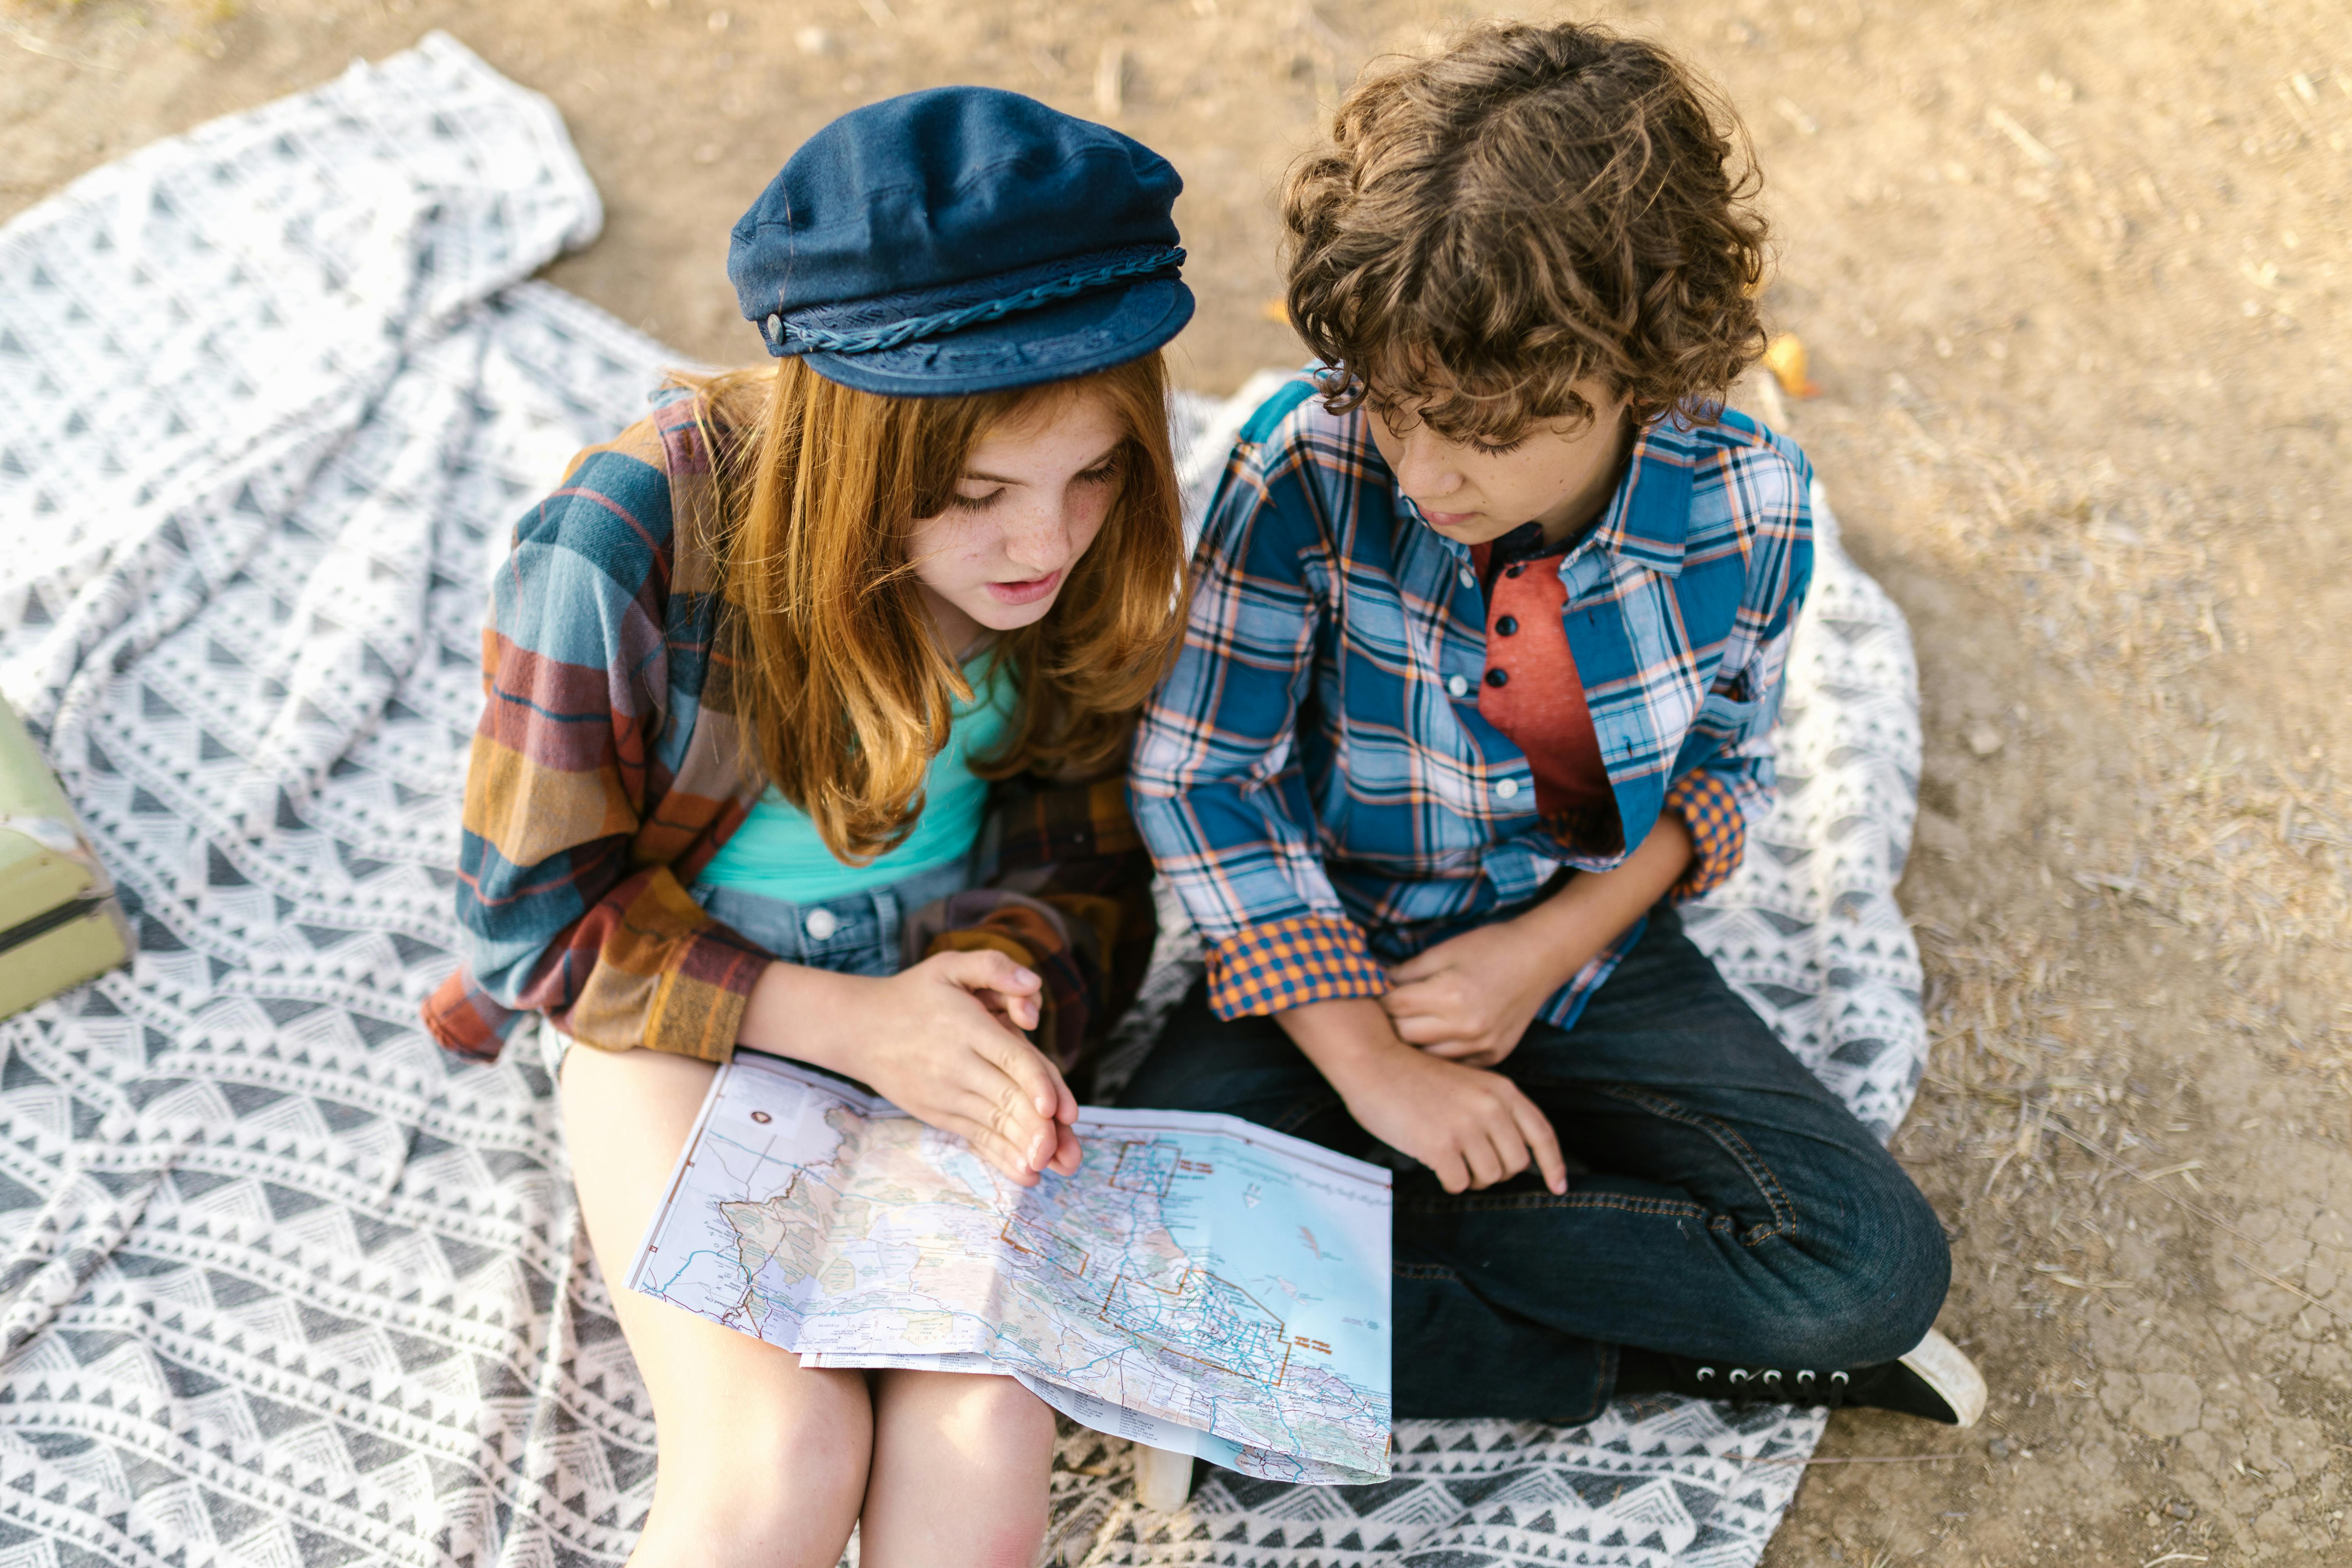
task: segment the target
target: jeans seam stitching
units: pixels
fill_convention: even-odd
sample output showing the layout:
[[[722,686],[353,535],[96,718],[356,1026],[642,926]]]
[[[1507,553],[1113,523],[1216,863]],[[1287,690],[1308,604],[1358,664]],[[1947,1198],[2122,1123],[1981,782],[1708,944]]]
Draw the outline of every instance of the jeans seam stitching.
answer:
[[[1775,1237],[1785,1236],[1794,1228],[1793,1208],[1775,1172],[1728,1124],[1692,1110],[1668,1098],[1626,1085],[1601,1086],[1598,1091],[1641,1106],[1654,1114],[1697,1127],[1713,1137],[1738,1161],[1773,1213],[1772,1224],[1754,1226],[1738,1237],[1743,1246],[1751,1247]],[[1728,1231],[1730,1227],[1727,1215],[1710,1227]]]
[[[1616,1208],[1633,1213],[1704,1218],[1705,1207],[1693,1202],[1605,1193],[1557,1194],[1526,1194],[1458,1199],[1447,1203],[1420,1202],[1398,1205],[1408,1213],[1449,1213],[1556,1208]]]

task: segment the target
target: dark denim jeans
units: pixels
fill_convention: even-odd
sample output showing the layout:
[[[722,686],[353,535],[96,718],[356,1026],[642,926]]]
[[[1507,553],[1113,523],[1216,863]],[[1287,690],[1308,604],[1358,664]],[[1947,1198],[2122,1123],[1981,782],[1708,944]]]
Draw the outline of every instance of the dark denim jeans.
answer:
[[[1829,1370],[1887,1362],[1908,1351],[1932,1324],[1949,1284],[1945,1233],[1926,1198],[1870,1132],[1786,1049],[1660,906],[1644,936],[1568,1032],[1538,1023],[1501,1067],[1549,1117],[1572,1163],[1567,1195],[1554,1197],[1532,1173],[1483,1192],[1451,1196],[1418,1164],[1397,1175],[1393,1276],[1395,1406],[1399,1417],[1485,1416],[1574,1421],[1594,1417],[1612,1395],[1620,1345],[1738,1363]],[[1125,1105],[1229,1112],[1363,1158],[1386,1152],[1349,1118],[1336,1093],[1269,1018],[1217,1021],[1196,987],[1120,1099]]]

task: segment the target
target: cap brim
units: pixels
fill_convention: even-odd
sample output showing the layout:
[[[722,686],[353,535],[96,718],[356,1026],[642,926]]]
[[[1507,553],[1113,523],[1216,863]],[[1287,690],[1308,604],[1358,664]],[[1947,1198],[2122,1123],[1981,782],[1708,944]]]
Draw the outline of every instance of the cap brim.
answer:
[[[1193,315],[1194,300],[1188,287],[1177,279],[1156,279],[1098,292],[898,348],[867,353],[813,353],[803,356],[813,370],[837,384],[866,392],[892,396],[943,396],[1014,389],[1082,376],[1140,357],[1171,341]]]

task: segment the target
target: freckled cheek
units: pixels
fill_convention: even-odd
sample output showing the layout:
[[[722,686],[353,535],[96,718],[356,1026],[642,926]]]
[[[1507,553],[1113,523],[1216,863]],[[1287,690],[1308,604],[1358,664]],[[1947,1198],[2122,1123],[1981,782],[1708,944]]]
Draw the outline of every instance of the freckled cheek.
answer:
[[[952,590],[965,581],[985,578],[1002,551],[1001,529],[987,520],[940,519],[919,524],[909,542],[918,578],[937,588]]]
[[[1596,464],[1579,458],[1563,462],[1549,454],[1536,454],[1523,458],[1512,479],[1515,492],[1525,499],[1532,510],[1538,512],[1587,483]]]
[[[1481,478],[1480,490],[1493,510],[1516,514],[1526,510],[1545,487],[1539,466],[1517,454],[1496,461]]]
[[[1108,519],[1108,512],[1116,498],[1113,492],[1099,491],[1082,500],[1074,509],[1069,537],[1073,560],[1086,552],[1096,540]]]

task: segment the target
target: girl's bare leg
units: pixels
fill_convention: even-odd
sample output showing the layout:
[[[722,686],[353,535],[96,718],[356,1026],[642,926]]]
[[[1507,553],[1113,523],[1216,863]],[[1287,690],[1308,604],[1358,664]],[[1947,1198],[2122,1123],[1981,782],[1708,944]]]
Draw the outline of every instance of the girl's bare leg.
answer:
[[[877,1374],[874,1402],[876,1430],[860,1537],[862,1568],[1031,1568],[1045,1530],[1055,1422],[1050,1409],[1009,1377],[889,1370]]]
[[[638,1568],[830,1568],[839,1560],[866,1489],[874,1432],[873,1403],[862,1373],[802,1369],[796,1356],[620,1286],[716,1071],[710,1065],[649,1050],[609,1052],[575,1045],[562,1065],[561,1097],[573,1172],[588,1236],[612,1291],[618,1321],[649,1391],[659,1432],[655,1503],[630,1563]]]

